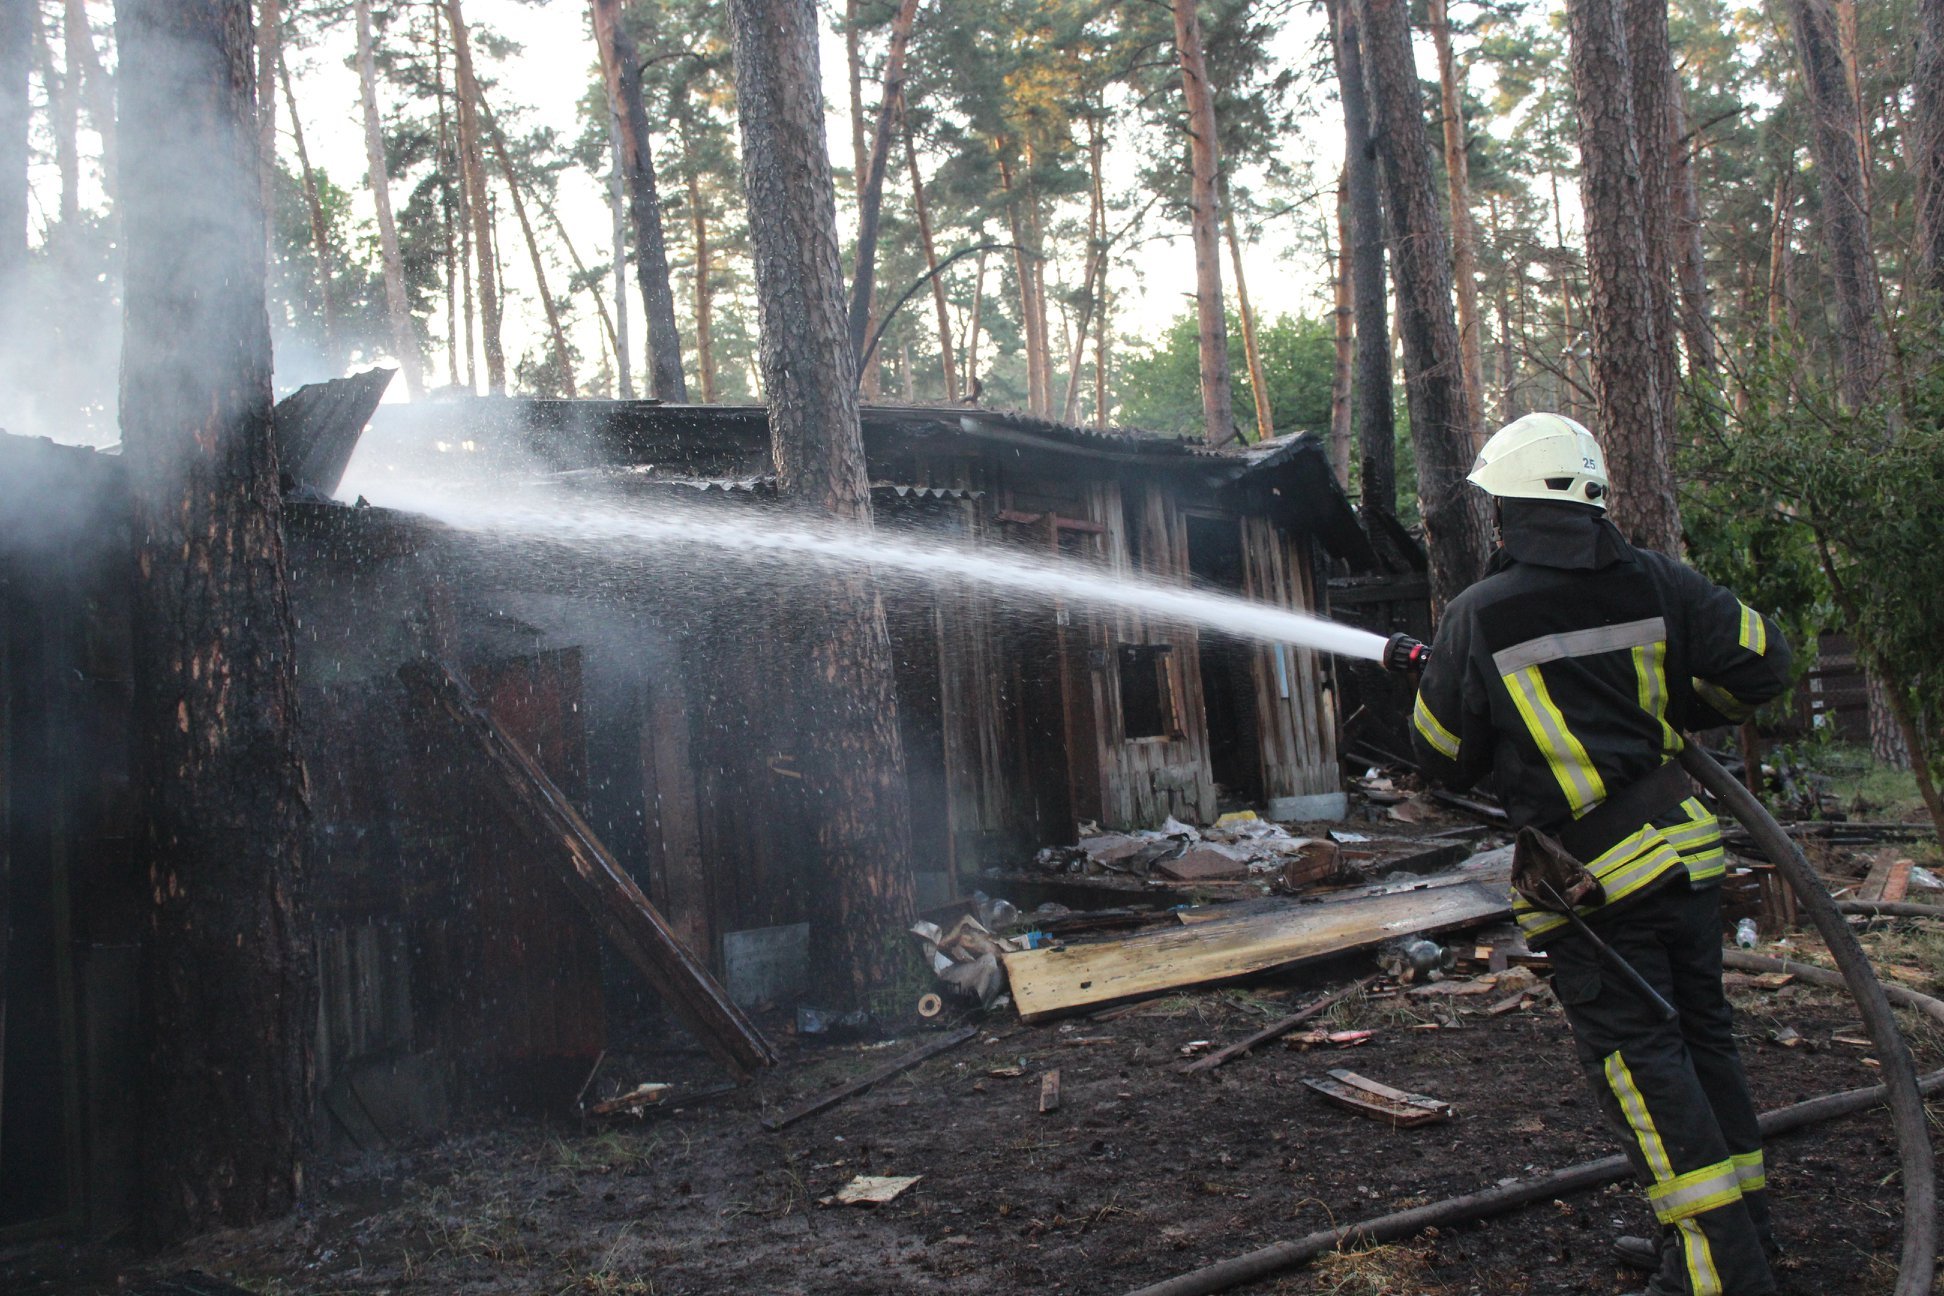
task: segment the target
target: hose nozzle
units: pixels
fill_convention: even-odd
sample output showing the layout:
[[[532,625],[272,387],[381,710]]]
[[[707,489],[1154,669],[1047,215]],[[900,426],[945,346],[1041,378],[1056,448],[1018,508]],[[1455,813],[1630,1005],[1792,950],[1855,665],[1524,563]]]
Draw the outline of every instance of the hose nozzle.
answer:
[[[1421,672],[1429,662],[1431,650],[1429,646],[1409,635],[1400,632],[1392,635],[1387,642],[1382,661],[1385,668],[1399,673],[1412,672]]]

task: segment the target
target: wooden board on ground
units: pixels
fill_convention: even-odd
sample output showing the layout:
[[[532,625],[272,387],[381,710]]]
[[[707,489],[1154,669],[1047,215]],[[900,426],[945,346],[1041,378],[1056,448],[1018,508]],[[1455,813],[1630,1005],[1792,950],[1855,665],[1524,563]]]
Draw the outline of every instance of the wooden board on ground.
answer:
[[[1452,1110],[1449,1104],[1425,1095],[1408,1093],[1366,1078],[1345,1069],[1332,1069],[1324,1077],[1305,1077],[1302,1083],[1328,1100],[1348,1109],[1398,1127],[1411,1127],[1450,1119]]]
[[[1247,862],[1207,847],[1199,847],[1189,851],[1177,859],[1160,861],[1151,866],[1156,875],[1180,881],[1244,880],[1250,875]]]
[[[1503,920],[1511,911],[1506,891],[1494,884],[1473,883],[1316,903],[1288,902],[1274,909],[1207,921],[1088,945],[1010,953],[1002,957],[1021,1018],[1029,1022],[1179,988],[1216,983],[1371,946],[1396,936],[1437,932]]]
[[[1877,902],[1902,902],[1907,894],[1914,861],[1907,858],[1895,859],[1885,856],[1875,861],[1857,895],[1858,900]]]

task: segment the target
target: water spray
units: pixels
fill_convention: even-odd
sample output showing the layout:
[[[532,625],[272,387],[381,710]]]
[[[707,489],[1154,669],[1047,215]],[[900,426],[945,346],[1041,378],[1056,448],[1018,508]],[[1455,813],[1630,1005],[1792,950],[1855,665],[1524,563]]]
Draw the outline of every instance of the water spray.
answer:
[[[1193,589],[1114,573],[1088,564],[924,540],[902,533],[815,524],[794,516],[738,517],[720,510],[657,502],[652,508],[595,497],[543,501],[495,490],[455,492],[450,484],[391,478],[362,488],[374,502],[415,512],[468,532],[558,545],[610,562],[706,549],[711,561],[763,566],[898,574],[934,586],[960,582],[1023,596],[1062,600],[1095,607],[1133,610],[1264,643],[1286,644],[1382,664],[1394,670],[1420,670],[1429,653],[1425,646],[1403,634],[1386,637],[1305,613],[1225,593]]]

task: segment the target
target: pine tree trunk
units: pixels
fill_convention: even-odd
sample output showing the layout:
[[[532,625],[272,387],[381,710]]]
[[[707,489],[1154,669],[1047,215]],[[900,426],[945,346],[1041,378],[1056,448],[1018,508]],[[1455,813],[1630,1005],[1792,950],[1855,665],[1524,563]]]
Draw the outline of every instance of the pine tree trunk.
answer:
[[[1375,136],[1388,201],[1392,270],[1397,294],[1409,416],[1419,480],[1419,501],[1429,553],[1432,610],[1438,616],[1449,601],[1483,574],[1489,550],[1486,497],[1464,480],[1473,460],[1473,429],[1477,421],[1464,387],[1443,214],[1437,197],[1430,141],[1426,137],[1404,0],[1356,0]]]
[[[1359,449],[1361,507],[1367,515],[1396,516],[1395,439],[1391,346],[1385,266],[1385,229],[1363,62],[1357,0],[1325,0],[1332,22],[1338,84],[1346,131],[1345,176],[1349,194],[1350,221],[1346,237],[1352,265],[1351,283],[1356,345],[1351,406]]]
[[[116,181],[119,174],[119,154],[114,85],[101,62],[83,0],[67,0],[68,8],[66,46],[70,65],[77,82],[79,100],[85,103],[90,120],[102,140],[102,181],[111,209],[115,203]]]
[[[1256,320],[1249,300],[1239,239],[1224,179],[1221,195],[1224,235],[1229,249],[1237,287],[1238,315],[1243,333],[1245,360],[1248,369],[1255,414],[1258,442],[1274,437],[1274,422],[1267,382],[1257,339]]]
[[[1089,115],[1089,207],[1088,252],[1083,282],[1079,325],[1068,347],[1067,381],[1061,406],[1061,421],[1071,424],[1075,421],[1086,342],[1096,314],[1097,288],[1107,255],[1104,196],[1101,180],[1101,164],[1104,142],[1099,116]]]
[[[956,404],[960,395],[946,287],[938,271],[938,263],[931,221],[908,115],[904,120],[904,134],[907,164],[913,198],[913,209],[930,283],[937,323],[941,370],[943,375],[945,401]]]
[[[856,352],[849,344],[817,51],[819,25],[814,0],[730,0],[730,13],[757,299],[760,305],[761,356],[779,490],[789,504],[826,524],[868,532],[873,524],[858,410]],[[802,599],[802,665],[790,696],[797,708],[800,763],[815,816],[819,872],[806,889],[815,907],[812,943],[825,993],[856,1003],[893,984],[909,962],[903,934],[914,909],[906,785],[889,639],[881,600],[868,570],[832,577],[817,597]]]
[[[966,401],[976,404],[980,398],[982,385],[979,375],[979,355],[987,255],[983,248],[977,255],[975,278],[975,290],[968,328],[969,334],[965,349],[967,367],[962,386]]]
[[[485,129],[504,178],[527,249],[547,322],[557,365],[560,370],[565,396],[570,399],[578,396],[571,357],[556,303],[548,286],[543,258],[526,211],[519,181],[503,136],[477,82],[469,77],[478,119]]]
[[[1498,328],[1499,360],[1498,368],[1499,402],[1497,421],[1502,426],[1516,420],[1520,416],[1517,407],[1517,349],[1514,335],[1523,333],[1526,264],[1522,256],[1515,261],[1506,245],[1500,223],[1499,200],[1494,195],[1490,201],[1493,244],[1501,252],[1501,269],[1498,278],[1496,307]],[[1511,285],[1516,282],[1520,285],[1519,308],[1520,328],[1514,329]]]
[[[1021,206],[1030,199],[1015,190],[1011,165],[1001,157],[999,170],[1012,237],[1014,265],[1020,302],[1021,324],[1026,352],[1029,413],[1044,414],[1044,394],[1040,384],[1040,360],[1046,345],[1042,333],[1045,317],[1036,297],[1035,257],[1028,229],[1022,217]]]
[[[611,213],[611,236],[613,251],[613,291],[615,299],[615,341],[619,386],[622,399],[633,400],[635,396],[631,367],[630,337],[626,271],[627,261],[627,208],[618,116],[610,104],[610,172],[608,188]]]
[[[445,0],[445,10],[453,47],[455,66],[455,102],[462,175],[467,192],[480,314],[481,340],[490,394],[504,394],[507,388],[502,326],[502,295],[496,273],[493,222],[475,80],[472,68],[469,35],[459,0]]]
[[[1853,130],[1858,111],[1852,88],[1853,78],[1841,48],[1837,22],[1829,0],[1790,0],[1789,9],[1812,120],[1810,143],[1816,171],[1827,263],[1837,296],[1839,389],[1846,406],[1860,410],[1875,400],[1888,367],[1888,345],[1881,316],[1882,302],[1875,261],[1864,173]],[[1880,672],[1867,674],[1872,748],[1878,760],[1897,768],[1909,768],[1912,758]]]
[[[289,1211],[297,1197],[311,1116],[312,1040],[316,1029],[315,966],[304,886],[306,779],[298,754],[294,633],[287,597],[275,454],[250,12],[247,0],[121,0],[117,7],[124,137],[125,321],[120,415],[139,540],[134,591],[134,757],[143,808],[140,847],[148,881],[146,1066],[135,1097],[143,1105],[141,1220],[158,1240],[221,1225],[244,1225]]]
[[[1099,308],[1099,320],[1095,333],[1095,397],[1094,420],[1096,428],[1103,431],[1108,428],[1110,407],[1109,390],[1109,346],[1112,297],[1103,282]]]
[[[1779,168],[1773,203],[1767,288],[1767,320],[1770,337],[1774,337],[1788,323],[1793,314],[1789,297],[1788,257],[1793,224],[1794,199],[1792,181],[1796,157],[1791,153],[1784,166]]]
[[[712,403],[716,400],[716,369],[712,338],[712,286],[713,260],[700,184],[700,170],[691,157],[686,157],[685,167],[692,235],[695,254],[694,279],[694,301],[695,335],[698,360],[698,376],[703,404]],[[689,148],[688,132],[684,127],[683,140],[685,154]]]
[[[256,39],[256,84],[258,88],[258,143],[261,179],[261,204],[266,217],[266,245],[270,265],[275,265],[275,184],[277,145],[275,80],[277,68],[281,65],[281,0],[259,0]],[[78,66],[76,30],[87,31],[83,0],[68,0],[68,42],[70,67]],[[79,42],[92,48],[90,40],[84,35]]]
[[[1471,405],[1475,414],[1474,446],[1482,446],[1484,438],[1484,391],[1482,334],[1477,301],[1477,237],[1471,207],[1468,159],[1463,114],[1446,0],[1428,0],[1429,25],[1439,66],[1442,130],[1448,189],[1454,278],[1463,372]]]
[[[1917,184],[1918,256],[1931,290],[1944,295],[1944,0],[1920,0],[1917,64],[1913,78],[1914,108],[1908,151],[1913,160],[1912,171]]]
[[[374,199],[391,339],[411,396],[415,400],[423,397],[423,375],[416,326],[407,296],[398,238],[392,212],[382,126],[376,94],[376,76],[369,0],[355,0],[356,58],[360,81],[369,182]]]
[[[279,48],[276,69],[283,91],[299,163],[315,256],[326,351],[333,365],[337,364],[336,319],[332,284],[333,274],[329,233],[314,172],[310,160],[287,67]]]
[[[1668,0],[1622,0],[1626,57],[1631,78],[1631,97],[1640,163],[1641,230],[1652,304],[1653,350],[1661,408],[1658,415],[1669,477],[1667,495],[1672,500],[1673,448],[1678,437],[1677,414],[1680,377],[1676,339],[1677,314],[1674,285],[1676,218],[1679,198],[1674,181],[1676,137],[1672,96],[1674,70],[1669,47]],[[1675,510],[1669,542],[1679,544],[1679,519]]]
[[[1680,324],[1691,378],[1699,380],[1709,392],[1720,388],[1720,364],[1716,348],[1710,290],[1707,277],[1696,175],[1699,155],[1699,141],[1685,139],[1688,130],[1685,93],[1677,71],[1670,69],[1670,127],[1674,138],[1673,173],[1677,275],[1680,297]]]
[[[68,77],[55,63],[52,35],[47,30],[37,2],[31,10],[35,44],[48,103],[48,124],[54,140],[56,165],[60,183],[56,237],[71,233],[78,221],[79,156],[77,135],[78,121],[76,100]]]
[[[869,168],[869,145],[863,101],[862,0],[845,0],[844,21],[849,117],[853,161],[852,192],[861,215]],[[880,384],[879,367],[874,356],[866,359],[861,370],[861,389],[867,399],[877,399]],[[875,312],[875,299],[866,302],[867,318]]]
[[[1237,434],[1233,413],[1219,244],[1218,183],[1220,156],[1213,93],[1207,74],[1196,0],[1179,0],[1174,6],[1176,48],[1182,75],[1191,164],[1190,203],[1192,236],[1195,254],[1198,338],[1205,441],[1222,445]]]
[[[622,18],[620,0],[592,0],[593,21],[609,100],[614,107],[629,194],[636,255],[636,270],[647,318],[650,395],[668,402],[688,401],[681,357],[681,342],[674,311],[674,301],[641,79],[641,56]]]
[[[1347,492],[1350,484],[1349,471],[1353,435],[1351,387],[1355,351],[1354,312],[1351,288],[1353,269],[1350,236],[1349,195],[1347,173],[1339,173],[1337,211],[1337,248],[1333,261],[1335,269],[1333,282],[1334,358],[1332,385],[1330,456],[1334,475],[1339,486]]]
[[[0,0],[0,331],[10,327],[15,310],[13,287],[27,260],[29,133],[31,110],[29,87],[33,56],[33,10],[36,0]]]
[[[876,251],[885,173],[887,168],[894,115],[901,100],[907,46],[919,0],[902,0],[893,20],[883,79],[883,89],[873,141],[859,193],[859,227],[853,283],[849,309],[849,335],[862,365],[874,363],[874,357],[867,357],[865,350],[874,319]]]
[[[1621,15],[1622,0],[1570,0],[1568,11],[1582,163],[1581,178],[1589,281],[1595,423],[1614,489],[1608,511],[1619,528],[1637,543],[1677,557],[1680,553],[1680,525],[1671,464],[1673,392],[1664,390],[1663,350],[1672,342],[1667,317],[1660,314],[1666,295],[1657,292],[1643,207],[1664,197],[1645,195],[1642,134],[1633,101],[1633,75]]]
[[[1861,165],[1851,127],[1857,114],[1829,0],[1790,0],[1789,7],[1813,128],[1809,136],[1817,178],[1827,263],[1836,294],[1841,394],[1852,409],[1870,404],[1887,369],[1888,351],[1881,314],[1882,305]]]
[[[456,389],[460,384],[460,342],[458,308],[460,285],[459,244],[461,240],[459,214],[463,185],[454,179],[460,174],[453,142],[453,126],[448,104],[445,59],[444,13],[436,2],[431,6],[432,22],[433,81],[436,115],[436,163],[438,170],[445,299],[448,384]]]

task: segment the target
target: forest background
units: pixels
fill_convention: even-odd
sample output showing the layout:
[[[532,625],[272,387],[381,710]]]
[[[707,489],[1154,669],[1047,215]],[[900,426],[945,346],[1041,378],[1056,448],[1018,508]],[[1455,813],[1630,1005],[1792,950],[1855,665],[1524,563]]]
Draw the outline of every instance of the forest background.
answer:
[[[1472,439],[1530,409],[1559,409],[1629,444],[1599,369],[1628,359],[1595,343],[1625,287],[1587,242],[1588,217],[1610,198],[1597,156],[1599,33],[1574,31],[1575,15],[1615,6],[1426,0],[1405,7],[1462,371],[1463,418],[1412,416],[1412,290],[1393,278],[1381,339],[1363,339],[1352,290],[1358,233],[1342,107],[1344,31],[1363,10],[1301,0],[1204,0],[1195,11],[1211,103],[1195,104],[1176,17],[1165,6],[1076,0],[835,0],[823,6],[823,70],[848,274],[881,123],[887,127],[865,398],[969,402],[1218,441],[1308,430],[1330,438],[1341,479],[1365,504],[1415,524],[1463,454],[1429,423],[1461,422]],[[651,340],[674,346],[687,399],[759,400],[756,315],[726,10],[703,0],[576,4],[496,0],[268,0],[258,7],[258,62],[271,227],[269,302],[280,390],[380,362],[404,369],[394,397],[450,390],[616,397],[667,391],[649,377]],[[1935,222],[1923,215],[1937,147],[1917,63],[1937,57],[1938,0],[1676,0],[1665,6],[1670,171],[1639,232],[1665,268],[1657,310],[1675,318],[1653,476],[1665,504],[1641,524],[1807,636],[1833,622],[1861,631],[1874,680],[1877,754],[1894,764],[1937,747],[1931,648],[1944,581],[1912,581],[1942,550],[1930,507],[1939,465]],[[114,107],[117,64],[111,6],[80,0],[27,0],[7,6],[7,60],[26,59],[28,243],[0,351],[9,430],[113,443],[120,322]],[[649,331],[653,287],[596,32],[604,10],[636,51],[673,327]],[[1351,363],[1379,341],[1395,401],[1353,399]],[[1218,197],[1209,239],[1193,238],[1204,161]],[[1373,96],[1369,155],[1398,153]],[[1215,160],[1194,156],[1204,107],[1216,125]],[[1388,196],[1388,229],[1420,219]],[[1659,153],[1629,124],[1631,157]]]

